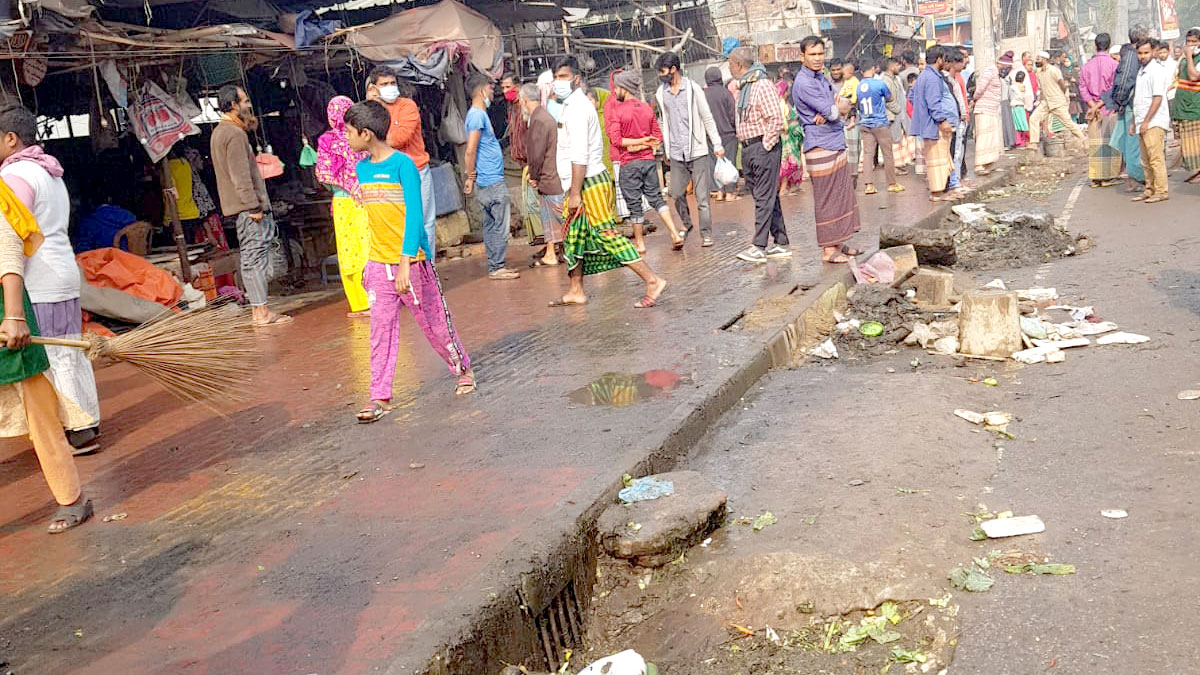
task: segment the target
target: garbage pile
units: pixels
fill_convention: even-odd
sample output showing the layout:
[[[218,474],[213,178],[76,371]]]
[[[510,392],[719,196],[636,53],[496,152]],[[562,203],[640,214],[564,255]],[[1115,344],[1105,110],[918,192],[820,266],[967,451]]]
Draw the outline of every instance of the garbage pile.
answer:
[[[1085,251],[1091,247],[1090,239],[1084,235],[1075,236],[1057,224],[1053,215],[1040,211],[1014,210],[997,213],[978,203],[968,203],[951,207],[962,227],[954,237],[958,265],[965,270],[984,270],[1025,267],[1042,263],[1057,258],[1072,256]]]
[[[858,284],[848,294],[847,308],[834,314],[835,325],[830,338],[808,350],[807,355],[821,359],[852,359],[898,353],[900,345],[915,346],[937,355],[980,358],[1000,361],[1012,359],[1024,364],[1060,363],[1066,360],[1066,351],[1096,345],[1131,345],[1149,342],[1148,336],[1122,331],[1117,324],[1100,316],[1093,306],[1077,306],[1063,303],[1055,288],[1032,288],[1010,291],[1000,278],[980,287],[970,277],[945,268],[916,266],[912,246],[884,250],[895,261],[898,275],[892,283]]]

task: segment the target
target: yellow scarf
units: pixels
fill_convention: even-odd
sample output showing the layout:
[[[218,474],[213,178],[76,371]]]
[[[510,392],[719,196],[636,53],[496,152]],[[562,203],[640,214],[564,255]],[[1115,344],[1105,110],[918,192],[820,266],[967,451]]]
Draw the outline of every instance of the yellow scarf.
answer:
[[[24,243],[24,256],[31,257],[45,240],[33,215],[4,181],[0,179],[0,214],[20,237]]]

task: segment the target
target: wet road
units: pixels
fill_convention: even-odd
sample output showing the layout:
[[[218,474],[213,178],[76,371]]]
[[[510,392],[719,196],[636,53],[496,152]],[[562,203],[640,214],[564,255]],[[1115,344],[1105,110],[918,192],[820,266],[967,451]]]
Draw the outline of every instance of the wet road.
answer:
[[[658,309],[631,310],[642,289],[632,273],[617,271],[586,281],[592,302],[583,308],[551,309],[545,303],[567,288],[562,269],[525,270],[519,282],[487,282],[480,257],[440,266],[457,326],[480,375],[480,394],[456,400],[452,378],[410,322],[406,322],[395,391],[399,409],[377,425],[357,426],[352,415],[363,404],[369,375],[367,322],[346,319],[341,301],[302,312],[293,326],[261,336],[265,359],[252,400],[214,411],[176,401],[124,364],[97,371],[104,411],[104,452],[78,462],[98,520],[63,537],[43,533],[53,509],[29,444],[6,440],[0,450],[0,655],[16,673],[354,673],[374,671],[422,649],[420,633],[462,593],[487,598],[477,581],[487,565],[504,565],[505,547],[587,479],[610,472],[612,456],[633,446],[673,408],[696,401],[699,385],[739,360],[750,338],[718,330],[759,297],[814,284],[820,279],[808,196],[785,199],[795,259],[754,268],[732,258],[749,243],[752,201],[714,205],[716,247],[702,250],[696,236],[683,254],[671,253],[665,232],[649,236],[650,262],[671,283]],[[657,369],[688,376],[674,391],[629,408],[597,408],[571,402],[567,395],[610,372],[641,373]],[[856,245],[872,246],[881,220],[917,218],[929,209],[918,182],[910,178],[910,193],[862,198],[865,228]],[[528,259],[528,249],[511,247],[511,264]],[[103,523],[101,517],[126,513],[126,519]]]

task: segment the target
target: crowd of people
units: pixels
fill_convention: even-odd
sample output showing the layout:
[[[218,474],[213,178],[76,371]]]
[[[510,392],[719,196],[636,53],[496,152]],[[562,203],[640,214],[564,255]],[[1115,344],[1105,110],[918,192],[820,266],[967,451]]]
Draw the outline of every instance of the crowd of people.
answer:
[[[714,246],[711,200],[741,199],[741,181],[754,203],[754,234],[737,259],[754,264],[793,256],[781,199],[811,181],[817,246],[825,263],[848,264],[860,253],[848,244],[861,227],[859,196],[904,192],[899,176],[923,173],[933,202],[959,200],[967,193],[966,138],[974,135],[974,174],[988,175],[1006,148],[1037,147],[1046,132],[1087,143],[1091,185],[1102,188],[1125,181],[1136,202],[1159,203],[1168,199],[1166,147],[1176,142],[1191,183],[1200,182],[1200,28],[1190,29],[1179,47],[1155,40],[1140,26],[1130,30],[1130,43],[1117,48],[1107,33],[1095,36],[1095,54],[1078,70],[1065,55],[1006,53],[977,73],[966,48],[940,45],[868,61],[826,58],[826,42],[816,35],[803,39],[798,72],[784,67],[773,78],[751,47],[735,47],[728,55],[728,81],[715,65],[706,71],[703,84],[688,78],[678,53],[664,52],[653,65],[659,81],[647,97],[639,66],[615,70],[607,92],[589,88],[576,57],[563,56],[532,83],[507,74],[500,83],[509,128],[498,137],[490,114],[498,88],[481,72],[467,78],[462,190],[480,203],[488,279],[508,282],[521,276],[506,264],[513,206],[505,177],[505,137],[510,159],[521,167],[520,193],[545,245],[530,261],[531,267],[566,267],[567,289],[550,307],[586,305],[585,277],[626,267],[645,284],[634,309],[655,308],[669,284],[646,263],[648,215],[662,221],[674,251],[684,250],[694,229],[702,249]],[[455,378],[455,395],[474,393],[477,383],[433,265],[436,234],[432,179],[417,102],[393,70],[380,66],[369,72],[365,101],[335,95],[327,105],[329,129],[318,139],[314,176],[329,188],[340,270],[351,318],[370,318],[370,400],[356,415],[360,423],[376,422],[390,412],[402,310],[405,306]],[[60,533],[89,519],[93,508],[82,492],[72,455],[96,450],[100,416],[93,369],[79,350],[30,344],[31,333],[76,338],[80,333],[79,278],[67,232],[69,205],[61,165],[36,144],[36,117],[11,103],[0,110],[0,206],[12,227],[0,231],[0,275],[3,291],[0,409],[9,408],[0,435],[30,435],[59,509],[49,529]],[[256,120],[246,89],[231,84],[218,91],[219,120],[210,139],[221,214],[236,223],[243,281],[256,326],[275,326],[293,321],[267,307],[268,282],[285,266],[271,205],[247,132]],[[625,236],[617,223],[627,216],[633,236]]]

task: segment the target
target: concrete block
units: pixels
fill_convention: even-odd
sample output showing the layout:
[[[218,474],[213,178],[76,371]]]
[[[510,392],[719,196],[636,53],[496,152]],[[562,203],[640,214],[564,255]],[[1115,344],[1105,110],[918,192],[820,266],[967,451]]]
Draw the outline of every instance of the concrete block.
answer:
[[[993,290],[968,292],[963,298],[960,311],[960,348],[962,353],[971,355],[1006,358],[1023,349],[1018,298],[1016,292]]]
[[[893,260],[895,267],[895,278],[899,279],[904,276],[907,272],[919,266],[918,258],[914,246],[910,245],[896,246],[882,250]]]
[[[597,523],[598,534],[602,548],[612,556],[629,560],[634,564],[645,567],[659,567],[678,557],[681,552],[701,541],[709,533],[721,525],[725,519],[727,494],[713,485],[699,473],[692,471],[661,473],[657,477],[674,483],[675,491],[671,496],[630,504],[614,504],[604,511]]]
[[[916,293],[916,302],[931,307],[945,307],[951,304],[951,296],[954,291],[954,275],[949,273],[936,270],[921,268],[910,282]]]

